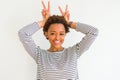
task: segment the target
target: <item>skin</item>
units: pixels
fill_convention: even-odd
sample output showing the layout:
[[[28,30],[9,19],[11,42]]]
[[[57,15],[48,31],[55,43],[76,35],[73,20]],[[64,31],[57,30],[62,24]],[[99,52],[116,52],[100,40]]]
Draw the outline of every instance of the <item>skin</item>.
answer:
[[[45,33],[47,38],[48,38],[49,42],[50,42],[51,46],[48,50],[53,52],[54,51],[60,51],[64,49],[62,46],[62,45],[64,42],[64,41],[66,34],[65,29],[63,24],[57,23],[56,24],[52,24],[48,30],[49,31]]]
[[[48,39],[51,45],[49,49],[47,50],[52,52],[59,51],[60,51],[64,49],[62,46],[63,43],[66,35],[64,25],[59,23],[60,24],[56,23],[54,24],[52,24],[48,30],[48,32],[45,32],[45,35]],[[42,17],[43,19],[42,20],[37,22],[40,27],[42,28],[44,25],[47,19],[51,16],[50,13],[50,1],[48,1],[48,7],[47,9],[43,1],[41,2],[43,7],[42,13],[41,11]],[[68,24],[70,20],[70,14],[69,13],[68,6],[67,4],[64,12],[59,5],[59,7],[58,7],[60,12],[63,17],[64,15],[64,17]],[[71,28],[74,29],[76,28],[76,22],[74,22],[71,24]]]

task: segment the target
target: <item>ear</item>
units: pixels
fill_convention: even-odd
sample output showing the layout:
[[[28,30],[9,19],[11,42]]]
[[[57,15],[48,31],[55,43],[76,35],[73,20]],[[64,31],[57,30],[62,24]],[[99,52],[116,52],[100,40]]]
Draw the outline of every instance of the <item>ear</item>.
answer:
[[[46,38],[47,40],[48,38],[48,32],[45,32],[44,34]]]

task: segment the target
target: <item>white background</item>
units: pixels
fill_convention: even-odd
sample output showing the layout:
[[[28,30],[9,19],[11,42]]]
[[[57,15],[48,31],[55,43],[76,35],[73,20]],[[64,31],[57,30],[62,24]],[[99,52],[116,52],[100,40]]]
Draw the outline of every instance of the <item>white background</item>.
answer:
[[[71,20],[73,21],[77,21],[88,24],[92,25],[99,29],[99,35],[93,44],[88,51],[83,54],[78,61],[78,67],[80,80],[120,80],[120,34],[120,27],[120,1],[118,0],[63,0],[50,0],[51,2],[51,13],[54,14],[60,14],[60,13],[57,6],[59,6],[59,5],[63,8],[65,8],[65,5],[68,4],[71,15]],[[0,0],[0,80],[36,80],[36,64],[35,62],[24,49],[18,37],[18,30],[25,26],[26,25],[31,23],[35,21],[41,20],[41,11],[42,9],[41,0]],[[67,35],[64,46],[67,47],[74,44],[79,41],[82,37],[82,34],[78,33],[73,30],[71,30],[71,32]],[[33,37],[35,40],[36,44],[42,46],[40,47],[45,49],[49,48],[48,44],[49,44],[43,35],[41,30],[40,29]],[[46,4],[47,4],[47,0],[44,0]]]

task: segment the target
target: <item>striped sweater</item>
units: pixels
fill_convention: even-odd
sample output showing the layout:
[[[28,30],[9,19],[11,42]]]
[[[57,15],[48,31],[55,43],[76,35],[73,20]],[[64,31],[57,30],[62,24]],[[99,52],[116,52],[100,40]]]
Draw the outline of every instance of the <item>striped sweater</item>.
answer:
[[[89,25],[77,22],[76,29],[76,31],[78,31],[84,34],[86,34],[85,35],[80,42],[77,43],[70,47],[64,49],[64,50],[57,52],[50,52],[46,50],[39,48],[39,46],[37,46],[32,38],[32,36],[35,32],[39,30],[40,28],[37,23],[38,22],[34,22],[34,23],[28,25],[19,30],[19,36],[20,40],[23,44],[23,45],[26,50],[36,62],[37,66],[37,80],[77,80],[79,79],[78,75],[77,64],[77,60],[81,55],[83,53],[87,50],[88,50],[91,45],[94,41],[98,33],[98,30],[95,28]]]

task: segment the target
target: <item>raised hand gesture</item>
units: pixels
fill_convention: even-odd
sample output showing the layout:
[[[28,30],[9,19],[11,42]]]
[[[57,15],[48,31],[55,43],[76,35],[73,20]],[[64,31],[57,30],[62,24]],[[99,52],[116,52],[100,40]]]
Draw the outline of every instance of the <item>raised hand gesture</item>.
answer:
[[[43,20],[42,21],[42,27],[43,27],[45,23],[50,16],[50,1],[48,1],[48,8],[46,8],[46,7],[43,1],[42,0],[42,4],[43,8],[41,13],[42,13]]]
[[[64,17],[68,24],[70,20],[70,14],[68,9],[68,5],[66,5],[66,8],[64,12],[59,5],[59,7],[58,7],[62,15],[63,17],[64,15]]]

